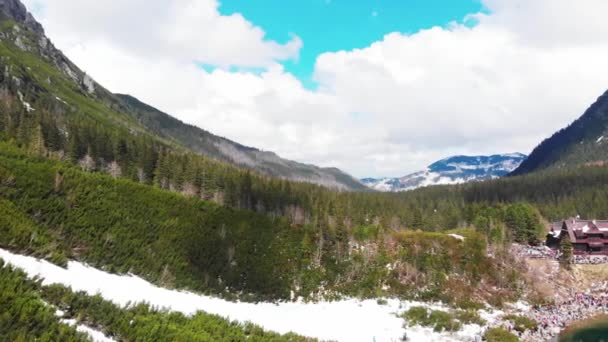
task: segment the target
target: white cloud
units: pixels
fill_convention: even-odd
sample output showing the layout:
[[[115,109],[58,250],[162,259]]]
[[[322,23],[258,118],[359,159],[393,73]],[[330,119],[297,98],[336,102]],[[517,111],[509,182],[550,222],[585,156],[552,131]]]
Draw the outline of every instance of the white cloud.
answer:
[[[608,13],[608,2],[601,0],[578,1],[570,0],[482,0],[490,14],[475,14],[470,17],[478,23],[473,27],[458,23],[410,34],[389,33],[382,40],[360,49],[320,54],[316,62],[314,77],[320,85],[317,91],[307,90],[276,61],[297,57],[302,42],[296,37],[286,44],[265,40],[263,31],[239,15],[219,16],[217,2],[208,0],[157,1],[29,0],[44,4],[41,17],[49,35],[67,55],[112,91],[130,93],[184,120],[242,143],[277,152],[283,156],[306,162],[337,166],[358,176],[400,175],[419,169],[436,160],[457,153],[528,152],[542,139],[575,119],[607,88],[608,72],[608,21],[603,20],[603,13]],[[263,67],[263,73],[229,72],[224,69],[207,72],[195,66],[193,60],[220,66]]]
[[[46,28],[61,45],[68,50],[78,45],[87,45],[93,42],[104,41],[118,48],[122,48],[143,59],[166,59],[174,61],[189,62],[196,61],[221,66],[265,67],[277,60],[297,58],[302,42],[299,37],[292,35],[291,40],[283,45],[265,38],[265,32],[238,14],[228,16],[220,15],[217,0],[119,0],[108,1],[88,0],[55,1],[45,0],[27,0],[28,7],[41,9],[38,14]]]

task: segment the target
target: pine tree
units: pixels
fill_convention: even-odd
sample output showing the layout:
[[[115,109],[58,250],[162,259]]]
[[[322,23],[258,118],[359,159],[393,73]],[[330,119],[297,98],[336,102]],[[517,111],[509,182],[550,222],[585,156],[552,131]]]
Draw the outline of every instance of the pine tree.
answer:
[[[571,269],[572,256],[573,250],[573,246],[571,242],[570,238],[568,234],[566,234],[561,240],[560,245],[561,253],[560,260],[560,264],[566,269]]]
[[[42,156],[46,155],[45,141],[43,135],[42,126],[39,124],[33,129],[29,143],[29,149],[31,153]]]

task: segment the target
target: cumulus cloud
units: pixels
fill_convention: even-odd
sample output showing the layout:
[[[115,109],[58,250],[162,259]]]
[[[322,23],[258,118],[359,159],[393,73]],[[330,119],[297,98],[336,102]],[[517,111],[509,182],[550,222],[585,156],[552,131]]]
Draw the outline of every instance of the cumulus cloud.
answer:
[[[37,13],[53,37],[67,49],[100,41],[128,51],[140,58],[163,59],[185,62],[195,61],[219,66],[266,67],[275,61],[297,58],[302,42],[299,37],[292,35],[291,40],[284,44],[265,39],[265,33],[262,28],[254,25],[239,14],[226,16],[219,13],[217,0],[121,0],[101,1],[95,0],[61,1],[39,0],[26,0],[27,7],[38,9]]]
[[[308,90],[279,64],[283,60],[296,58],[303,44],[297,36],[283,44],[265,39],[263,30],[239,15],[223,16],[218,13],[216,0],[155,1],[129,0],[98,1],[88,0],[68,1],[28,0],[42,9],[37,14],[47,29],[49,35],[68,56],[112,91],[130,93],[188,122],[242,143],[274,151],[285,157],[326,166],[337,166],[357,176],[399,176],[422,168],[435,160],[454,154],[528,152],[541,140],[578,117],[607,87],[608,73],[608,23],[601,16],[608,11],[608,2],[601,0],[482,0],[487,11],[472,14],[461,22],[408,34],[393,32],[369,46],[354,50],[323,53],[317,58],[314,74],[319,89]],[[261,72],[231,71],[228,66],[263,68]],[[193,60],[221,67],[210,72],[199,68]]]

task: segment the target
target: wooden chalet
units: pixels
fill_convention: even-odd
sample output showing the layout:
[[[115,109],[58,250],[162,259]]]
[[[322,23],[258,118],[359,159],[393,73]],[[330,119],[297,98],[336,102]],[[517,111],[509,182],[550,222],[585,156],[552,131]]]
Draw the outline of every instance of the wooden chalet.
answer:
[[[608,255],[608,220],[585,220],[573,218],[559,222],[556,222],[551,225],[550,231],[547,235],[547,246],[558,249],[562,239],[567,235],[572,243],[573,247],[573,254],[578,255]]]

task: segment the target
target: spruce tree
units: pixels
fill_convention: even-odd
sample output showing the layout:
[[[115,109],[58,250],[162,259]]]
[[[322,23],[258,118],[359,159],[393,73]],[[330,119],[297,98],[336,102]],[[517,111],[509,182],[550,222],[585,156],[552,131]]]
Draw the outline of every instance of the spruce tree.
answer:
[[[561,240],[560,245],[561,252],[560,261],[561,265],[566,269],[571,269],[572,256],[573,250],[573,246],[569,237],[570,236],[566,234]]]

